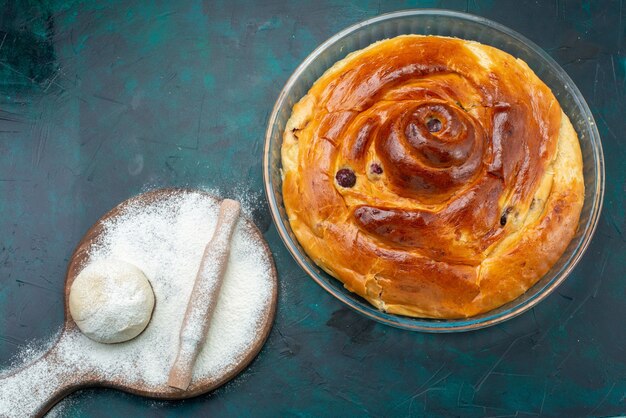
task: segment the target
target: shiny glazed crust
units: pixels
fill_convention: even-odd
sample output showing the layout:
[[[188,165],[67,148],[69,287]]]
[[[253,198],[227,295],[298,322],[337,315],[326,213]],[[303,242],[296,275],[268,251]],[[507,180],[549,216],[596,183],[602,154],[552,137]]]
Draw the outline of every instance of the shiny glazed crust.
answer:
[[[382,41],[349,55],[326,72],[295,106],[285,129],[282,148],[283,197],[292,230],[305,251],[320,267],[344,283],[345,287],[386,312],[418,317],[445,318],[469,317],[499,307],[527,291],[558,260],[576,232],[584,195],[581,152],[576,133],[551,91],[525,63],[500,50],[474,42],[444,37],[408,35]],[[339,184],[335,174],[345,168],[357,178],[353,186]]]

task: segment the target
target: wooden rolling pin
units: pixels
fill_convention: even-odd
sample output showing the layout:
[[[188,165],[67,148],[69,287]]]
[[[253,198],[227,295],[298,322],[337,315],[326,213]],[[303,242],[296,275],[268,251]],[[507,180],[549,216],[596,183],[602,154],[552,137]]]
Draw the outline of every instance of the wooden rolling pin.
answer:
[[[211,318],[216,305],[229,255],[231,238],[240,213],[240,203],[234,200],[224,199],[221,204],[216,228],[212,238],[205,249],[186,311],[179,338],[179,347],[176,359],[169,373],[168,386],[184,390],[189,387],[192,377],[194,365],[198,354],[206,338]]]

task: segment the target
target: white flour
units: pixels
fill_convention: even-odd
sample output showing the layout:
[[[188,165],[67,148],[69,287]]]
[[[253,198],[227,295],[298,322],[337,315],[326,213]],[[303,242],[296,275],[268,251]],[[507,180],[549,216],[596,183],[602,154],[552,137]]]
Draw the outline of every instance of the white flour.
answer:
[[[205,245],[211,237],[216,224],[219,205],[209,197],[200,193],[190,192],[181,195],[172,195],[148,206],[129,207],[112,222],[107,223],[102,239],[91,250],[91,261],[109,258],[119,259],[134,264],[144,271],[153,288],[156,300],[152,319],[143,333],[136,338],[127,342],[111,345],[94,342],[77,331],[65,335],[55,350],[55,355],[38,362],[30,370],[0,381],[0,416],[22,416],[29,413],[51,395],[74,369],[91,370],[104,379],[142,382],[149,387],[165,389],[170,367],[176,354],[180,329],[186,308]],[[259,337],[259,328],[268,314],[274,285],[271,273],[271,260],[244,222],[240,219],[233,236],[231,251],[220,294],[205,343],[196,362],[192,384],[199,378],[219,378],[233,369],[236,361]],[[56,367],[61,362],[64,367]]]

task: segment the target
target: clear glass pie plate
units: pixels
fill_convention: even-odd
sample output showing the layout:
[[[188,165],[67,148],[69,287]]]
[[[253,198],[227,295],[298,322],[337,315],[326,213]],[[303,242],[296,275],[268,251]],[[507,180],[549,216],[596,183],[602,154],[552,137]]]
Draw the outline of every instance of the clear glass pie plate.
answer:
[[[363,315],[388,325],[410,330],[432,332],[449,332],[473,330],[493,325],[514,317],[530,309],[547,296],[566,279],[581,258],[591,239],[599,218],[605,186],[603,153],[598,131],[589,108],[580,92],[568,75],[547,53],[523,36],[504,26],[481,17],[450,11],[429,9],[400,11],[375,17],[352,26],[338,33],[319,46],[300,64],[288,81],[280,94],[269,119],[264,147],[264,177],[266,194],[276,227],[287,248],[298,263],[318,284],[342,302]],[[524,60],[552,90],[577,131],[583,156],[585,188],[585,199],[577,233],[563,255],[547,274],[525,293],[516,299],[492,311],[470,318],[445,320],[414,318],[381,312],[363,299],[345,289],[342,283],[319,268],[302,249],[292,231],[283,205],[281,174],[281,149],[284,127],[291,114],[293,106],[328,68],[351,52],[366,47],[376,41],[397,36],[403,34],[441,35],[476,41],[496,47]]]

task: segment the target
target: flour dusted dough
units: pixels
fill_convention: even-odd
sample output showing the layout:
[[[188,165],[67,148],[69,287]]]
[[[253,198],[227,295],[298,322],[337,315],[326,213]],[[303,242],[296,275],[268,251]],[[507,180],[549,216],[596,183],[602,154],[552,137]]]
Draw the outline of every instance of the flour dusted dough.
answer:
[[[154,293],[148,280],[142,271],[132,264],[118,260],[100,260],[87,265],[76,278],[71,287],[69,299],[69,307],[71,315],[81,331],[90,338],[101,343],[116,343],[129,340],[140,334],[145,328],[150,320],[154,306]]]

